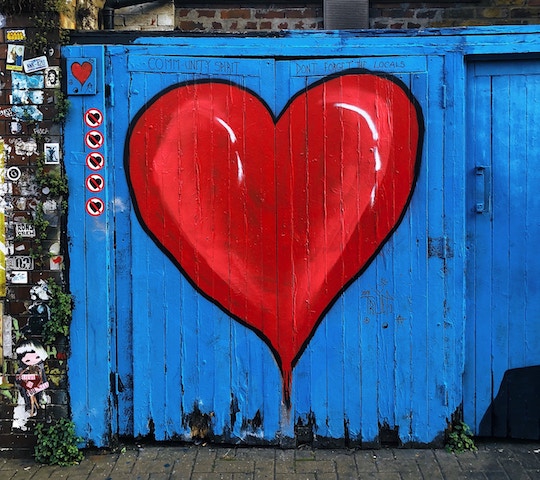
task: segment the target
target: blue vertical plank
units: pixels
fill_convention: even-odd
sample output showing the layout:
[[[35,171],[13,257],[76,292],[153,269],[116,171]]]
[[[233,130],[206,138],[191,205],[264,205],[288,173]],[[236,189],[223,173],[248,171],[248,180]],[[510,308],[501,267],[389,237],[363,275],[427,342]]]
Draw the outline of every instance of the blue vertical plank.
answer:
[[[118,434],[123,435],[133,435],[133,362],[132,339],[132,297],[131,270],[132,266],[131,245],[130,199],[125,177],[123,158],[124,141],[128,126],[129,115],[114,115],[115,108],[127,108],[126,101],[128,97],[127,86],[129,78],[126,74],[126,56],[123,48],[108,47],[106,51],[106,80],[115,94],[108,101],[108,128],[110,141],[109,154],[105,160],[105,170],[110,172],[108,188],[114,192],[112,206],[114,218],[115,243],[113,267],[114,283],[114,298],[115,312],[112,333],[114,349],[112,360],[115,366],[114,370],[118,375],[118,384],[112,387],[117,393],[117,410]]]
[[[532,320],[540,309],[540,299],[536,292],[540,291],[540,257],[536,254],[536,250],[529,247],[536,244],[536,239],[540,238],[540,223],[538,219],[538,212],[540,212],[540,196],[536,194],[537,189],[540,184],[540,172],[536,165],[535,161],[540,155],[539,149],[540,141],[540,71],[536,70],[533,75],[528,76],[526,91],[526,117],[528,126],[527,137],[527,157],[528,163],[525,174],[525,186],[527,194],[526,199],[527,203],[525,213],[526,218],[525,233],[526,246],[525,251],[526,279],[527,277],[526,307],[524,319],[526,323],[526,332],[522,347],[525,355],[525,365],[540,365],[540,322]]]
[[[361,304],[361,293],[359,281],[352,283],[348,290],[348,300],[344,314],[343,325],[343,377],[345,380],[343,384],[344,424],[344,435],[351,441],[353,445],[360,443],[362,434],[362,419],[360,414],[362,406],[361,389],[362,380],[361,351],[361,327],[362,323]]]
[[[480,193],[476,191],[484,180],[477,175],[475,168],[479,166],[491,167],[492,142],[491,137],[491,80],[489,76],[481,76],[477,74],[476,65],[472,64],[468,73],[468,110],[467,123],[469,132],[474,130],[474,134],[468,137],[468,149],[471,153],[470,160],[467,166],[468,188],[466,211],[468,222],[469,248],[467,266],[467,314],[465,379],[467,383],[464,399],[464,415],[467,422],[475,432],[479,431],[481,416],[478,412],[485,411],[491,400],[492,389],[491,378],[491,340],[492,336],[491,317],[485,313],[492,311],[491,299],[492,257],[491,226],[491,213],[476,213],[477,197]]]
[[[407,320],[409,307],[409,291],[407,287],[410,283],[409,255],[403,255],[407,250],[402,247],[410,244],[412,232],[411,228],[409,207],[401,223],[389,242],[392,249],[392,272],[388,282],[388,290],[391,300],[389,299],[387,323],[392,326],[394,349],[394,402],[393,421],[390,427],[397,429],[400,442],[409,441],[410,404],[411,354],[411,333],[410,324]],[[416,96],[417,94],[412,88],[412,74],[401,74],[397,76]],[[416,122],[416,118],[400,118],[400,128],[408,130],[411,122]]]
[[[85,192],[81,185],[85,180],[85,161],[86,155],[81,146],[71,146],[66,142],[66,152],[71,152],[64,160],[70,193],[69,213],[67,230],[70,237],[70,274],[72,278],[80,280],[70,282],[70,291],[72,295],[74,305],[70,333],[71,354],[68,360],[68,366],[70,386],[74,391],[70,392],[71,410],[77,434],[87,440],[89,433],[89,403],[87,379],[91,376],[86,358],[88,348],[87,341],[89,337],[86,319],[88,315],[88,305],[86,299],[86,287],[83,280],[85,276],[85,230],[84,226],[85,212]],[[66,128],[66,134],[74,123],[70,122],[70,126]],[[72,101],[73,108],[77,108],[77,102]],[[78,125],[82,130],[82,125]]]
[[[428,325],[427,333],[430,343],[428,354],[428,425],[442,433],[446,427],[448,415],[444,407],[446,400],[446,385],[444,376],[446,356],[440,352],[446,352],[444,341],[444,332],[446,316],[446,286],[448,279],[448,271],[445,264],[445,251],[441,255],[434,255],[428,258]],[[427,158],[432,159],[428,173],[428,209],[427,213],[428,225],[428,236],[433,239],[443,239],[447,237],[444,228],[444,217],[445,213],[443,204],[444,176],[444,136],[436,136],[434,132],[444,132],[444,116],[440,107],[444,93],[442,87],[435,80],[427,89],[430,108],[428,120],[430,133],[426,134],[426,143],[425,148]],[[443,58],[439,56],[429,56],[428,61],[428,68],[432,75],[443,70]],[[428,440],[430,434],[427,430],[423,433],[424,441]],[[435,163],[434,159],[442,159]],[[449,216],[454,213],[448,212]]]
[[[446,316],[444,324],[444,341],[445,369],[447,377],[447,413],[449,417],[463,405],[464,344],[465,326],[465,277],[463,273],[466,269],[465,259],[466,243],[465,227],[466,203],[466,185],[464,181],[467,165],[466,142],[459,127],[465,120],[466,100],[462,93],[466,88],[465,67],[461,56],[455,53],[448,53],[444,60],[444,78],[453,80],[446,82],[444,103],[446,104],[444,121],[445,129],[444,154],[445,158],[443,202],[444,208],[444,232],[448,241],[446,253],[447,258],[446,267],[448,274],[445,289],[446,301],[445,308]]]
[[[360,312],[361,316],[360,331],[360,358],[361,372],[360,383],[361,409],[360,413],[361,419],[361,440],[364,445],[372,444],[378,441],[378,434],[379,416],[378,412],[379,398],[378,364],[379,350],[379,333],[375,314],[372,310],[371,297],[377,285],[376,266],[374,261],[358,280],[360,295]]]
[[[411,220],[415,226],[416,233],[411,240],[410,248],[412,253],[411,260],[410,310],[412,318],[412,332],[410,340],[412,345],[411,360],[411,376],[413,380],[411,387],[411,396],[413,403],[409,410],[412,417],[410,431],[411,441],[421,443],[423,433],[428,429],[428,385],[431,372],[428,365],[429,350],[431,345],[428,335],[428,297],[426,277],[428,273],[427,269],[426,254],[428,246],[428,240],[426,234],[426,197],[427,193],[425,180],[429,166],[424,163],[418,182],[414,200],[411,204]]]
[[[132,296],[133,325],[132,329],[133,353],[133,384],[134,436],[147,435],[151,432],[152,407],[151,402],[152,392],[151,378],[159,372],[164,358],[157,356],[153,357],[154,347],[152,337],[152,326],[156,329],[162,328],[162,319],[153,318],[152,304],[159,304],[159,299],[152,296],[150,287],[159,282],[159,278],[149,279],[149,258],[152,254],[157,255],[155,246],[149,242],[133,212],[131,216],[132,232],[132,253],[133,291],[139,293]],[[131,79],[128,94],[130,100],[129,109],[131,118],[136,112],[132,102],[132,97],[148,99],[146,83],[143,79],[136,83]],[[164,276],[164,271],[159,274]],[[151,298],[154,302],[148,302]]]
[[[110,294],[111,279],[108,274],[111,268],[111,255],[112,239],[108,235],[112,221],[110,190],[106,187],[99,195],[92,194],[84,189],[87,169],[78,164],[91,150],[84,144],[84,136],[90,129],[83,121],[85,110],[94,107],[105,113],[104,60],[104,48],[100,46],[66,47],[62,52],[66,58],[75,57],[94,59],[93,68],[96,74],[96,94],[69,97],[72,102],[72,116],[76,117],[65,126],[66,152],[80,152],[84,154],[67,160],[66,167],[71,192],[83,190],[84,198],[75,196],[70,199],[69,236],[75,240],[70,245],[71,291],[77,300],[73,314],[71,356],[69,361],[70,375],[70,395],[73,415],[77,433],[82,435],[85,440],[93,442],[97,446],[108,445],[111,432],[111,418],[110,363],[111,348],[110,323],[113,309]],[[86,201],[94,196],[101,198],[105,204],[105,211],[100,216],[92,217],[85,210]],[[98,128],[107,139],[106,121]],[[108,144],[100,150],[106,151]],[[77,78],[68,80],[78,82]]]
[[[506,369],[527,366],[524,345],[526,334],[526,306],[528,289],[527,262],[527,251],[531,244],[527,242],[527,198],[530,194],[527,190],[527,173],[529,169],[528,157],[529,135],[530,130],[534,128],[532,118],[527,116],[529,75],[523,72],[511,76],[508,81],[509,115],[511,128],[508,146],[508,156],[503,160],[509,164],[509,192],[510,202],[508,214],[509,218],[509,242],[508,323],[509,332],[507,338],[508,359]],[[531,156],[532,160],[537,156]],[[520,91],[520,95],[515,94]]]
[[[510,145],[511,137],[510,125],[511,111],[510,80],[508,76],[496,76],[491,78],[492,86],[492,117],[491,122],[493,189],[492,258],[492,285],[491,332],[491,374],[492,380],[490,401],[495,398],[497,389],[501,382],[509,363],[509,320],[511,315],[510,280],[511,272],[515,267],[511,262],[511,217],[515,213],[511,211],[512,194],[512,173],[514,160]],[[502,417],[501,422],[493,423],[493,433],[497,436],[504,435],[506,428],[506,419]]]
[[[429,196],[429,186],[430,170],[438,168],[431,165],[438,160],[438,156],[433,157],[429,156],[429,148],[432,137],[438,133],[431,133],[431,112],[436,109],[436,105],[431,104],[429,95],[428,80],[426,75],[414,74],[411,80],[414,94],[422,106],[425,120],[425,129],[422,163],[414,194],[409,208],[412,233],[410,244],[411,259],[410,263],[411,275],[409,288],[410,302],[409,310],[412,317],[412,335],[410,341],[412,345],[410,374],[413,380],[411,387],[411,398],[413,403],[409,408],[411,419],[409,433],[411,441],[421,443],[429,424],[429,395],[428,390],[431,379],[431,369],[429,363],[429,354],[432,344],[429,335],[429,325],[433,320],[429,315],[429,281],[429,274],[427,253],[429,249],[428,224],[430,219],[428,214]]]

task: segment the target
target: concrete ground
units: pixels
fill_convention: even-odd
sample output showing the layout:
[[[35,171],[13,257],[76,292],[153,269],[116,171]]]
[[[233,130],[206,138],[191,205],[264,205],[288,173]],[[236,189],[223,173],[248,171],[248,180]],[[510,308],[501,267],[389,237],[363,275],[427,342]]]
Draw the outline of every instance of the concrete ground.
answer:
[[[7,458],[6,453],[0,459],[0,480],[42,480],[46,479],[87,480],[171,480],[175,479],[198,480],[257,480],[262,479],[297,480],[334,480],[369,479],[392,480],[466,480],[470,479],[509,480],[540,479],[540,443],[487,442],[478,443],[478,451],[456,454],[437,449],[409,449],[387,448],[375,450],[348,450],[344,449],[316,450],[309,448],[287,449],[273,448],[178,445],[140,445],[126,446],[117,452],[103,451],[86,451],[84,460],[78,465],[68,467],[46,466],[37,464],[32,458]]]

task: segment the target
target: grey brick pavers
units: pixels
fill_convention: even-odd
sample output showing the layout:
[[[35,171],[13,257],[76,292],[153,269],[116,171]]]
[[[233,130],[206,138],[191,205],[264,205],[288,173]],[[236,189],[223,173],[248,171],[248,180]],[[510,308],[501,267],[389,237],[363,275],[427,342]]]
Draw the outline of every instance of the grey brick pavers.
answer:
[[[100,451],[86,451],[84,460],[78,465],[68,467],[46,466],[35,463],[32,458],[12,458],[5,451],[0,458],[0,480],[235,480],[350,480],[355,479],[406,480],[540,480],[540,443],[525,443],[491,442],[480,442],[478,451],[453,454],[441,449],[382,448],[373,450],[323,449],[312,449],[308,447],[293,449],[262,447],[171,445],[139,445],[127,446],[118,452]]]

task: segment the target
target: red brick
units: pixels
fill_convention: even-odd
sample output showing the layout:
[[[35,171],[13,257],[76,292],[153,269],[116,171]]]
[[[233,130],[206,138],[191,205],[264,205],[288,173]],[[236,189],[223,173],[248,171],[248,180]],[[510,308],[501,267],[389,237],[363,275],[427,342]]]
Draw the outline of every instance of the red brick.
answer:
[[[203,23],[186,20],[179,22],[178,27],[180,30],[187,31],[200,30],[204,29]]]
[[[251,18],[251,10],[249,9],[225,9],[220,12],[221,19],[226,19],[247,19]]]
[[[210,9],[205,9],[201,10],[197,9],[196,11],[199,17],[214,18],[216,17],[218,11]]]

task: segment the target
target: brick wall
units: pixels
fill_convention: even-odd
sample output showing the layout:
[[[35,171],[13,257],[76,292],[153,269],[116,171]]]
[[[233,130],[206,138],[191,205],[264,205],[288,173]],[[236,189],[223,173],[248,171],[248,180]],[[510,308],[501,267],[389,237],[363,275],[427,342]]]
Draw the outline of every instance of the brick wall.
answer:
[[[184,3],[175,7],[173,0],[165,4],[158,2],[119,9],[115,12],[115,29],[120,30],[169,30],[176,29],[188,32],[237,32],[324,29],[322,3],[286,4],[251,6],[229,4],[225,6],[211,3],[189,4]],[[461,26],[514,24],[519,25],[540,23],[540,0],[485,0],[462,2],[425,2],[405,3],[373,0],[370,4],[370,28],[379,29],[416,29]]]
[[[5,248],[0,257],[0,413],[0,447],[31,448],[35,441],[34,429],[37,422],[48,422],[69,416],[66,369],[67,345],[65,338],[49,341],[44,341],[44,325],[48,316],[51,297],[45,286],[47,281],[52,280],[64,289],[64,216],[62,210],[62,198],[43,183],[43,174],[62,173],[62,127],[55,120],[62,97],[60,85],[60,49],[58,45],[58,31],[52,33],[50,41],[38,51],[30,41],[38,32],[27,17],[4,17],[0,15],[0,158],[0,223],[5,234],[0,236]],[[29,391],[16,375],[25,365],[17,351],[24,341],[31,341],[44,347],[46,358],[42,365],[47,377],[48,387],[34,395],[40,404],[33,415],[29,403]],[[21,60],[32,60],[39,57],[40,61],[25,67],[21,66]]]
[[[540,23],[540,0],[483,0],[476,2],[452,3],[392,3],[386,2],[382,3],[375,0],[371,3],[370,14],[370,24],[372,28],[411,29],[465,26],[505,25],[523,25]]]
[[[540,23],[540,0],[484,0],[477,2],[451,3],[410,3],[390,2],[378,3],[376,0],[370,3],[370,28],[379,29],[412,29],[483,25],[505,25],[509,24],[520,25]],[[239,31],[270,30],[274,31],[291,29],[296,30],[324,29],[322,5],[313,4],[303,6],[282,8],[278,6],[271,8],[220,8],[180,7],[175,10],[175,25],[177,29],[188,31]]]
[[[310,30],[322,28],[322,5],[302,5],[282,7],[242,7],[233,5],[225,7],[206,6],[202,4],[194,5],[185,4],[175,8],[174,1],[165,4],[157,2],[119,9],[115,10],[114,23],[116,30],[168,30],[177,29],[188,32],[230,32],[296,30]]]
[[[244,8],[237,7],[223,8],[180,7],[175,10],[175,27],[184,31],[202,31],[206,32],[217,31],[268,31],[291,30],[305,30],[322,29],[322,7],[315,5],[264,8],[260,7]]]

